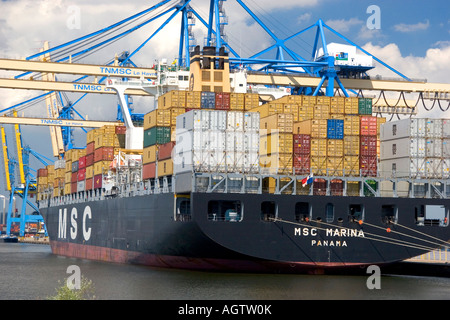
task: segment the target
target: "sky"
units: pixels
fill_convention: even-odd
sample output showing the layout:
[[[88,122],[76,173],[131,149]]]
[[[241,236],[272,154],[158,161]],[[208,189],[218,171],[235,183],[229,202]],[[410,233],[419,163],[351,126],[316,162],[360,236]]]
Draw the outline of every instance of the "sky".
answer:
[[[416,79],[425,79],[429,82],[449,83],[450,59],[450,1],[431,1],[407,0],[390,1],[383,0],[360,1],[340,0],[245,0],[245,4],[258,16],[277,37],[284,39],[314,24],[320,19],[326,24],[408,77]],[[37,53],[45,41],[49,41],[51,46],[59,45],[110,25],[156,4],[157,0],[118,1],[114,0],[0,0],[0,57],[18,59]],[[229,20],[225,32],[231,45],[242,56],[250,56],[274,44],[273,40],[243,9],[236,0],[228,0],[223,3]],[[170,62],[177,57],[180,29],[180,19],[178,18],[168,25],[132,59],[138,66],[150,66],[158,59],[167,58]],[[150,25],[135,32],[101,51],[86,58],[82,63],[103,64],[116,54],[126,50],[132,53],[164,20],[159,19]],[[116,112],[116,97],[91,95],[78,104],[77,110],[91,119],[114,120]],[[49,157],[51,151],[48,128],[22,126],[23,136],[26,144]],[[39,92],[0,89],[0,110],[40,94]],[[285,44],[301,56],[310,57],[313,44],[314,32],[308,31]],[[209,0],[192,0],[191,5],[206,21],[209,8]],[[205,31],[198,20],[193,28],[197,43],[203,45]],[[24,115],[45,116],[43,103],[23,111]],[[151,102],[143,98],[135,100],[135,111],[146,113]],[[388,77],[400,77],[385,68],[378,67],[370,74]],[[328,43],[343,41],[327,31],[325,36]],[[81,95],[67,93],[68,98],[73,102]],[[78,130],[76,142],[85,139],[84,133]],[[0,71],[1,77],[15,75],[8,72]],[[450,118],[450,111],[436,116]]]

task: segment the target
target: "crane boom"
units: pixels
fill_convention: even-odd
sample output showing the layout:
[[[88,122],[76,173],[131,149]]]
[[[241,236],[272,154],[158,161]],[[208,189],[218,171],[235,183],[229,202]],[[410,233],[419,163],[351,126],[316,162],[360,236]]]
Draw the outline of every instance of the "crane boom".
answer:
[[[106,125],[112,125],[119,126],[124,124],[120,122],[97,121],[83,120],[57,119],[40,118],[24,117],[16,117],[0,116],[0,124],[17,124],[24,125],[47,126],[58,126],[77,127],[94,128],[98,128],[102,127]]]
[[[63,140],[61,127],[50,126],[49,128],[52,141],[53,155],[56,157],[65,152]],[[48,93],[45,98],[47,114],[50,119],[57,119],[59,116],[59,104],[57,98],[56,92],[53,91]],[[43,73],[43,81],[48,81],[55,82],[56,78],[54,73]],[[42,61],[50,61],[50,53],[48,53],[41,57]],[[43,51],[49,51],[49,44],[47,40],[44,44]]]
[[[1,140],[2,146],[2,150],[4,166],[6,182],[6,189],[7,191],[11,191],[11,185],[9,168],[9,164],[8,151],[6,137],[4,127],[0,127]]]
[[[109,77],[114,76],[132,78],[157,79],[157,75],[156,70],[149,68],[120,67],[116,66],[104,66],[84,64],[66,63],[43,61],[13,60],[15,59],[0,59],[0,70],[31,72],[38,72],[60,74],[82,75],[102,77],[105,76]]]
[[[17,161],[19,165],[19,172],[20,182],[21,184],[25,184],[25,175],[23,167],[23,149],[21,135],[19,124],[16,123],[14,126],[15,135],[15,139],[17,151]],[[18,116],[15,110],[14,112],[14,116]]]

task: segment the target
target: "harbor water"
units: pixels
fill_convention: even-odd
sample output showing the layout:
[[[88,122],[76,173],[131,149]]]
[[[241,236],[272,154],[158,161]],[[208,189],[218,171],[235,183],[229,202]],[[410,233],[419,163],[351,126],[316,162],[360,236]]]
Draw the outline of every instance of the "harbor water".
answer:
[[[242,301],[247,300],[443,300],[450,299],[450,278],[395,275],[381,275],[379,282],[379,289],[370,289],[368,285],[370,275],[306,275],[215,273],[168,269],[153,268],[142,266],[106,263],[58,256],[52,254],[49,245],[43,245],[19,243],[6,243],[0,242],[0,281],[1,285],[0,300],[44,300],[56,294],[56,288],[60,287],[70,275],[68,266],[78,266],[82,276],[92,281],[96,300],[185,300],[189,301],[216,300]]]

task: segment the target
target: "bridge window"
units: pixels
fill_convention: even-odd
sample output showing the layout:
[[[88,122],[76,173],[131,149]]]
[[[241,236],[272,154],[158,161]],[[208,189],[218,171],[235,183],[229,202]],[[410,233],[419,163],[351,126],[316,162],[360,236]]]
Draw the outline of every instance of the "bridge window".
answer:
[[[326,222],[329,223],[333,222],[334,220],[334,205],[330,203],[329,202],[326,206]]]
[[[210,201],[208,204],[208,220],[214,221],[237,222],[242,221],[243,213],[242,205],[240,201]]]
[[[360,204],[350,204],[348,213],[349,215],[349,220],[353,222],[357,222],[361,220],[364,220],[364,206]]]
[[[310,218],[311,220],[311,215],[310,206],[308,202],[297,202],[295,206],[295,217],[296,221],[303,222],[308,221]]]
[[[394,205],[382,205],[381,214],[382,222],[386,224],[393,224],[397,223],[397,222],[398,214],[397,216],[398,211],[397,207]]]
[[[277,216],[278,211],[277,213],[278,208],[276,202],[272,201],[266,201],[261,203],[261,219],[264,221],[273,221]]]

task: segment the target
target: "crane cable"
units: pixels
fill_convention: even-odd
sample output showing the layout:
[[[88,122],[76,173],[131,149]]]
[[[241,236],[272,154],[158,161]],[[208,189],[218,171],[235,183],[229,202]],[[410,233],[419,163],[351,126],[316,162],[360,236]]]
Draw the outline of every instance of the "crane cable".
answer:
[[[430,247],[422,245],[412,242],[398,239],[394,239],[380,235],[368,232],[364,232],[364,239],[372,240],[396,245],[405,246],[420,250],[431,251],[435,249],[434,247]],[[304,224],[296,222],[289,221],[279,218],[269,218],[275,222],[281,222],[301,226],[312,228],[313,227],[320,230],[328,230],[325,228],[319,227],[315,227],[309,224]],[[351,230],[349,228],[331,224],[320,221],[310,220],[314,222],[322,224],[347,230]],[[367,235],[378,237],[383,239],[368,237],[365,235]],[[417,238],[406,234],[402,234],[409,237]],[[387,230],[378,226],[372,225],[381,229]],[[438,246],[441,246],[441,244],[432,243]],[[389,232],[393,232],[391,229]],[[401,234],[403,233],[395,232]],[[386,239],[388,240],[381,240]],[[424,241],[424,240],[418,239]]]

